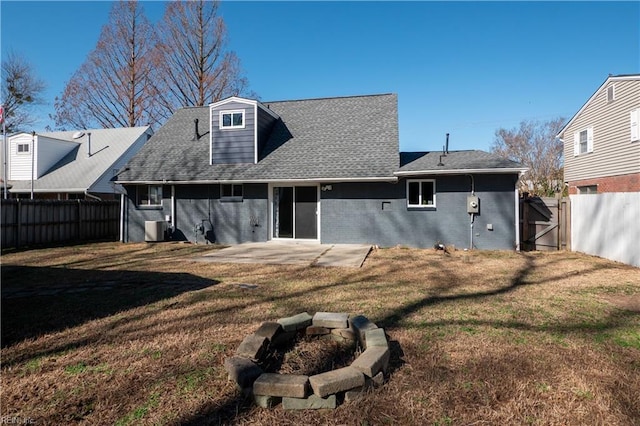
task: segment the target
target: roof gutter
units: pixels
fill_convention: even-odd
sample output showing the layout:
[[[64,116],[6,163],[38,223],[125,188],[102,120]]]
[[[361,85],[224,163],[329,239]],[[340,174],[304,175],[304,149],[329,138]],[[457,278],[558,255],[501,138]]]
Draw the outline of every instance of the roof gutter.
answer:
[[[405,171],[394,172],[394,175],[399,177],[410,176],[442,175],[450,175],[473,174],[515,174],[513,173],[524,174],[529,168],[497,168],[495,169],[458,169],[436,170]]]
[[[114,181],[120,185],[134,184],[154,184],[158,185],[162,184],[167,185],[210,184],[250,183],[330,183],[353,182],[383,182],[396,183],[399,179],[395,176],[391,177],[375,177],[353,178],[320,178],[298,179],[226,179],[204,180],[176,181],[177,180],[145,181]]]
[[[87,189],[83,188],[58,188],[56,189],[34,189],[33,192],[36,193],[85,193]],[[29,189],[23,189],[15,188],[9,191],[11,193],[18,194],[29,193],[32,191]]]

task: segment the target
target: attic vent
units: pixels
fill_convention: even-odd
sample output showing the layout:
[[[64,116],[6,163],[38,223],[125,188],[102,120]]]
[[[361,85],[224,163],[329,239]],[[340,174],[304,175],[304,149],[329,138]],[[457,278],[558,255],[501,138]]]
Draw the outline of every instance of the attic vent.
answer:
[[[615,85],[611,84],[607,89],[607,102],[609,102],[609,103],[615,100]]]

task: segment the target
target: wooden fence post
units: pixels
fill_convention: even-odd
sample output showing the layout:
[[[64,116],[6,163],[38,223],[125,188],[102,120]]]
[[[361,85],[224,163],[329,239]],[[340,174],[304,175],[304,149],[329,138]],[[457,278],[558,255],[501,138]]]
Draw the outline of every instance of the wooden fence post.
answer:
[[[16,221],[16,225],[15,244],[16,248],[20,248],[21,228],[21,200],[17,198],[16,209],[16,215],[15,217]]]
[[[78,230],[78,240],[81,241],[83,240],[82,219],[82,210],[81,201],[79,198],[77,201],[77,210]]]

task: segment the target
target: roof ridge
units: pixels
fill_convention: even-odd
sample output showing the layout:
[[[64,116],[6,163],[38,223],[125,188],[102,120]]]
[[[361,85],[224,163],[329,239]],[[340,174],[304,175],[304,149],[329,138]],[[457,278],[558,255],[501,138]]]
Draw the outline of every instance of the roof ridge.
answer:
[[[491,152],[483,150],[475,149],[464,149],[462,150],[451,150],[447,151],[448,153],[465,152],[477,152],[490,153],[491,155]],[[418,151],[399,151],[402,153],[421,153],[425,154],[434,153],[438,153],[442,152],[442,149],[436,149],[438,150]]]
[[[332,100],[355,98],[375,97],[397,95],[394,93],[389,92],[389,93],[366,94],[364,95],[349,95],[328,97],[308,98],[282,100],[262,101],[257,101],[264,104],[275,103],[295,102],[304,101]]]

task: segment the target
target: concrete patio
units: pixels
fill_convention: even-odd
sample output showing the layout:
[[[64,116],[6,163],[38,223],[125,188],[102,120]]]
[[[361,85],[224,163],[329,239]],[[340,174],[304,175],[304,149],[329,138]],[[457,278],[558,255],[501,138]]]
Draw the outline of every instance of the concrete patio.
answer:
[[[278,241],[256,243],[247,243],[231,246],[196,258],[197,261],[207,262],[230,263],[290,264],[347,267],[360,268],[371,249],[371,245],[355,244],[321,244],[312,242]]]

